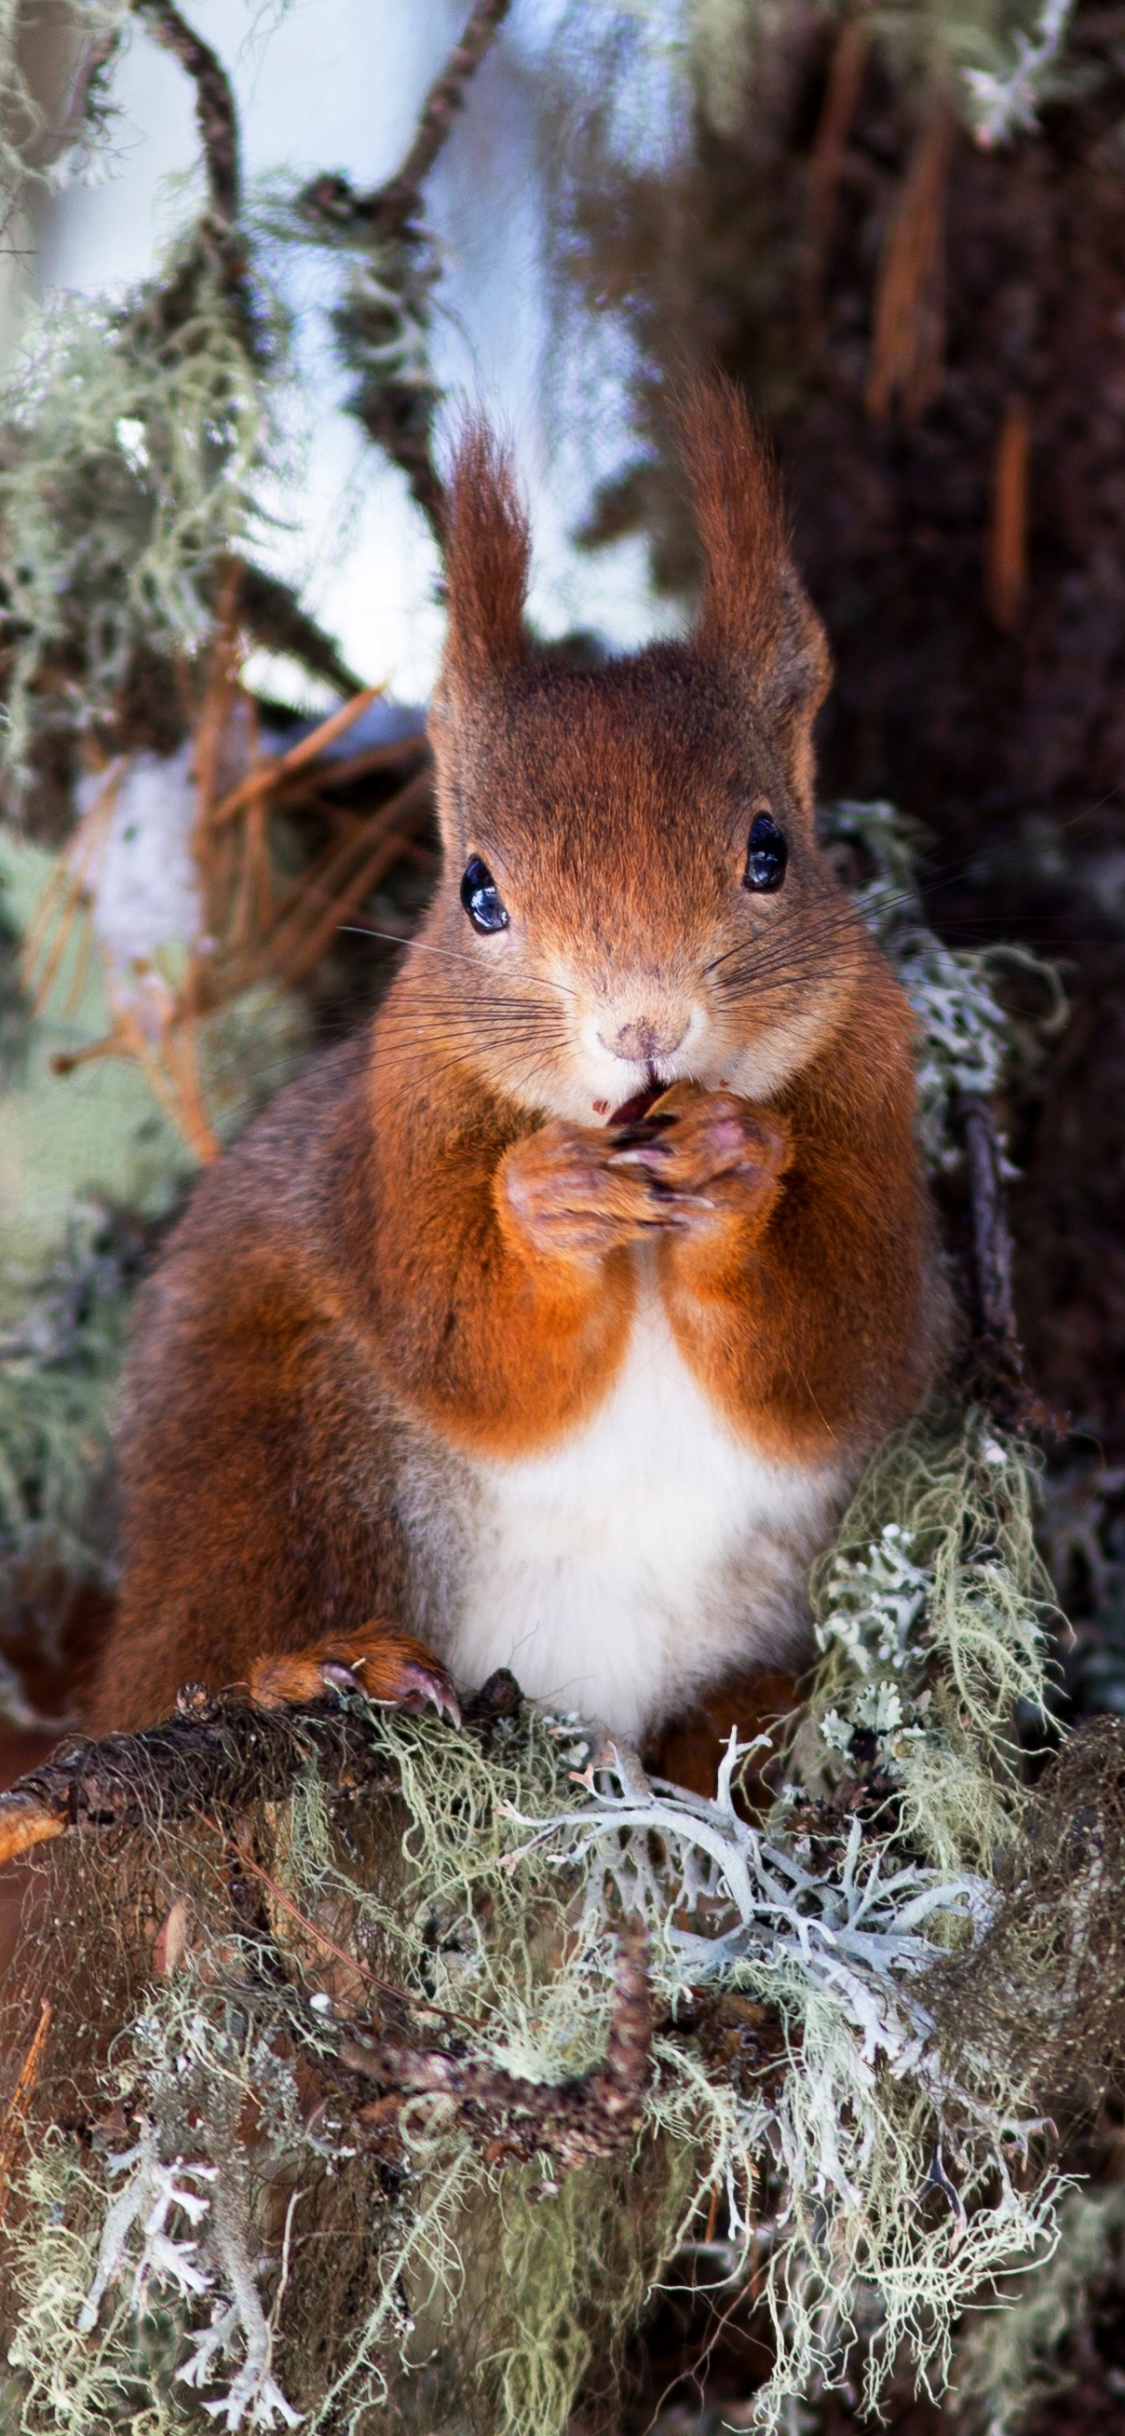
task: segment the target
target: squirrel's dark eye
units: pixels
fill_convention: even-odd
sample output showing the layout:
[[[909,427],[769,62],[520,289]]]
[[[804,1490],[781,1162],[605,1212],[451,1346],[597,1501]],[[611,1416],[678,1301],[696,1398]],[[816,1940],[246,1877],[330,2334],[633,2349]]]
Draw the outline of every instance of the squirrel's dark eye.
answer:
[[[460,886],[461,902],[475,928],[481,933],[495,933],[508,926],[509,916],[491,874],[481,857],[473,856],[468,862]]]
[[[755,816],[750,829],[743,885],[749,890],[757,892],[774,892],[782,886],[787,866],[788,850],[785,837],[768,813],[760,813]]]

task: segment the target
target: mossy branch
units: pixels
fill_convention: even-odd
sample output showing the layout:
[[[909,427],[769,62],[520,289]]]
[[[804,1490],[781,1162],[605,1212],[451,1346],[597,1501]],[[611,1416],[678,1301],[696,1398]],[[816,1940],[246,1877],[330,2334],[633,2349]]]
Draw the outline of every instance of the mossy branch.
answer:
[[[215,1701],[204,1684],[182,1686],[175,1716],[151,1728],[67,1745],[0,1796],[0,1867],[17,1853],[67,1830],[137,1826],[156,1817],[167,1822],[219,1814],[229,1819],[265,1801],[283,1801],[311,1762],[323,1783],[389,1787],[397,1780],[372,1715],[338,1703],[273,1712],[233,1693]],[[465,1723],[483,1730],[520,1707],[520,1690],[507,1670],[498,1670],[465,1709]]]
[[[557,2084],[522,2078],[480,2059],[411,2047],[395,2036],[343,2042],[337,2059],[348,2073],[377,2082],[388,2094],[355,2109],[356,2124],[378,2137],[414,2096],[429,2095],[444,2097],[491,2163],[526,2160],[547,2149],[565,2172],[615,2152],[632,2139],[641,2126],[644,2095],[652,2067],[653,2015],[644,1932],[635,1921],[623,1930],[614,1977],[613,2006],[604,2061],[594,2069]]]

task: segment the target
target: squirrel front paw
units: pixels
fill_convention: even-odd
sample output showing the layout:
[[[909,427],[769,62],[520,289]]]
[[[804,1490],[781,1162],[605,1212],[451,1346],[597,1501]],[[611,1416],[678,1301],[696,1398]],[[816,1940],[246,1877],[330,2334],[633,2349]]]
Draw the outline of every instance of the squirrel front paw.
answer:
[[[785,1122],[771,1111],[759,1109],[723,1090],[687,1097],[680,1106],[659,1107],[645,1119],[616,1130],[611,1139],[610,1161],[618,1170],[645,1174],[654,1193],[676,1213],[683,1228],[704,1232],[734,1215],[751,1216],[770,1203],[791,1155]]]
[[[511,1146],[501,1164],[496,1185],[502,1220],[538,1255],[588,1262],[676,1222],[674,1216],[642,1168],[631,1169],[615,1156],[616,1134],[606,1129],[586,1128],[555,1119]]]
[[[454,1687],[445,1668],[424,1645],[405,1633],[374,1623],[357,1632],[332,1635],[297,1652],[262,1656],[251,1669],[249,1683],[252,1700],[264,1707],[299,1706],[322,1698],[327,1688],[355,1690],[376,1703],[415,1713],[430,1705],[459,1723],[460,1713]]]

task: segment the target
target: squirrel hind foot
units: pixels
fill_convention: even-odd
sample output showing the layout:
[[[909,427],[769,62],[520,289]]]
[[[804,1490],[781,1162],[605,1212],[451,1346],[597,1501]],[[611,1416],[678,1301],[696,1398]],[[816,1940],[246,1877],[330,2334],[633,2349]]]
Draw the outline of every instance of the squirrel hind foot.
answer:
[[[374,1703],[417,1714],[429,1706],[459,1725],[460,1710],[454,1686],[445,1667],[423,1644],[406,1634],[372,1624],[356,1633],[334,1634],[297,1652],[261,1657],[249,1671],[250,1698],[267,1709],[304,1705],[322,1698],[329,1687],[357,1692]]]

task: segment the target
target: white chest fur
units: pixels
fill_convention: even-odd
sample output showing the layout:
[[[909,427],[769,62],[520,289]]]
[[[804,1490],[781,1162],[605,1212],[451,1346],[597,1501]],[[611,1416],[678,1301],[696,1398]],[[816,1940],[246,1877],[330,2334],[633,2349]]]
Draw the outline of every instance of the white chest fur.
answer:
[[[460,1679],[479,1684],[495,1666],[511,1666],[527,1694],[598,1718],[633,1741],[740,1664],[783,1662],[801,1646],[804,1575],[810,1556],[826,1535],[842,1481],[835,1466],[804,1469],[767,1460],[714,1409],[679,1353],[658,1296],[647,1291],[638,1310],[625,1363],[595,1416],[547,1454],[519,1460],[474,1462],[473,1553],[452,1661]]]

